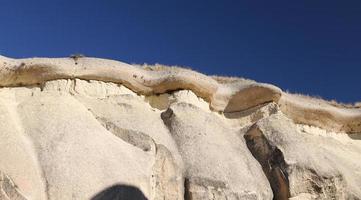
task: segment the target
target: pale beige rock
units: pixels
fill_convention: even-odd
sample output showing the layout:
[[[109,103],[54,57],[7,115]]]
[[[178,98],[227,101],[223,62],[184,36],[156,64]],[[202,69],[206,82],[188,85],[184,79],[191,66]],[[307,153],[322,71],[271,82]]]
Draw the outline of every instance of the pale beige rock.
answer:
[[[264,103],[273,102],[279,103],[283,112],[298,123],[310,124],[334,131],[343,131],[351,133],[361,132],[361,108],[340,108],[324,102],[285,93],[273,85],[257,83],[253,81],[238,79],[231,79],[228,83],[223,77],[222,81],[216,78],[209,77],[193,71],[179,68],[168,68],[164,67],[160,70],[147,70],[116,61],[94,58],[58,58],[59,59],[48,58],[12,59],[0,55],[0,86],[12,86],[42,84],[46,81],[60,79],[72,79],[77,78],[87,80],[96,80],[121,84],[140,94],[162,94],[166,92],[182,89],[191,90],[198,96],[210,102],[210,106],[214,111],[235,112],[242,111]]]
[[[188,192],[192,199],[272,199],[272,194],[269,185],[258,164],[248,151],[244,141],[238,134],[238,130],[228,128],[220,117],[208,112],[203,111],[195,105],[184,102],[179,102],[174,104],[166,111],[162,113],[162,117],[176,142],[185,164],[185,177],[188,181]]]
[[[281,98],[279,103],[282,111],[284,113],[290,118],[294,120],[295,123],[299,123],[316,126],[326,129],[330,131],[339,132],[341,131],[351,133],[357,133],[361,132],[361,108],[342,108],[336,107],[325,102],[320,100],[316,99],[309,98],[298,95],[292,95],[284,93]]]
[[[0,199],[56,199],[155,199],[273,199],[361,199],[361,144],[360,109],[336,107],[324,101],[285,93],[275,86],[242,79],[211,77],[186,69],[165,67],[155,70],[145,69],[116,61],[92,58],[70,58],[52,59],[48,58],[12,59],[0,56]]]
[[[353,139],[342,133],[332,133],[318,128],[301,125],[296,126],[292,121],[286,118],[282,113],[278,113],[267,118],[260,120],[257,124],[268,141],[273,146],[279,148],[283,155],[287,165],[286,170],[288,174],[290,192],[292,197],[307,194],[313,199],[361,199],[361,141]]]

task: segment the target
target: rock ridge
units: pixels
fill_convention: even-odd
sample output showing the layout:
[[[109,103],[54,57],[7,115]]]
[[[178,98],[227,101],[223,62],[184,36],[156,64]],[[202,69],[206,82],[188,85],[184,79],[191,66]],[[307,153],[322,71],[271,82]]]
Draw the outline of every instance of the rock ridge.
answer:
[[[273,102],[277,103],[280,107],[282,112],[297,123],[316,126],[331,131],[353,133],[357,133],[361,132],[361,108],[342,108],[334,106],[326,102],[310,98],[304,98],[297,95],[288,94],[277,87],[269,84],[257,83],[253,81],[237,79],[227,82],[227,79],[220,81],[213,78],[191,70],[178,68],[163,68],[159,70],[148,70],[117,61],[104,59],[83,57],[75,59],[73,58],[45,58],[11,59],[0,55],[0,86],[5,87],[28,86],[39,84],[41,85],[48,81],[63,79],[70,79],[95,80],[122,84],[138,94],[147,95],[157,95],[178,90],[192,90],[197,96],[206,100],[212,110],[225,113],[240,112],[266,103]]]
[[[254,98],[263,93],[244,93],[234,100],[233,107],[243,106],[241,110],[231,112],[215,111],[207,100],[202,98],[191,89],[179,89],[162,93],[144,95],[121,83],[79,79],[75,77],[45,81],[37,85],[13,85],[0,88],[0,192],[0,198],[11,199],[19,198],[44,200],[51,199],[122,199],[177,200],[261,199],[360,199],[361,193],[359,186],[361,179],[361,140],[354,136],[341,132],[334,132],[297,122],[284,113],[281,102],[283,97],[277,102],[267,101],[248,108],[246,100]],[[241,82],[252,83],[245,80],[231,80],[232,88],[236,88],[236,94],[243,87]],[[83,58],[79,58],[76,65],[81,65]]]

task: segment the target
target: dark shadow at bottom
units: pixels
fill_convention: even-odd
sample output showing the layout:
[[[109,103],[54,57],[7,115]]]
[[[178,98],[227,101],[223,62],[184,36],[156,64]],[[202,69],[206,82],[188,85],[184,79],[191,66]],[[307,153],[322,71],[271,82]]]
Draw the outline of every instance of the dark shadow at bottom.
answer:
[[[95,195],[95,196],[90,199],[92,200],[147,200],[147,199],[140,189],[136,187],[127,185],[114,185],[110,187],[109,187]]]

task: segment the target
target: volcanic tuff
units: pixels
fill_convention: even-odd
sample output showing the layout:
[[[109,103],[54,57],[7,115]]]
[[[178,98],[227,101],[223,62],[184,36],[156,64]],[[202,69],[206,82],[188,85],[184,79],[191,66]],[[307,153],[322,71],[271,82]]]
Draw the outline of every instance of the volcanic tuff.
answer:
[[[116,61],[87,57],[13,59],[0,56],[0,199],[33,199],[37,200],[88,199],[96,200],[103,199],[193,199],[361,199],[361,110],[358,106],[348,107],[334,104],[323,100],[287,93],[275,86],[238,78],[211,77],[183,68],[156,66],[135,66]]]

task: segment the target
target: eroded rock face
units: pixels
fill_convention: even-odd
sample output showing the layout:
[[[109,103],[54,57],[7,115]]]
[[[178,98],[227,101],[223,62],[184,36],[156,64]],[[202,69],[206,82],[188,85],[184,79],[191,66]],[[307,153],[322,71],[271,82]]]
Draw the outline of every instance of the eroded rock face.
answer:
[[[360,199],[361,195],[361,187],[357,184],[361,182],[361,165],[360,161],[361,155],[361,141],[353,139],[342,133],[333,133],[327,132],[321,129],[304,125],[296,125],[290,120],[285,117],[282,113],[278,113],[257,122],[258,132],[263,134],[265,141],[275,148],[277,147],[283,155],[285,164],[282,168],[283,174],[288,176],[290,196],[296,199]],[[282,162],[277,163],[282,165]]]
[[[41,85],[4,87],[0,89],[0,199],[37,199],[41,200],[84,199],[148,199],[152,200],[247,199],[361,199],[361,141],[358,132],[348,135],[343,132],[337,133],[306,125],[297,124],[284,113],[277,102],[263,102],[249,109],[250,102],[243,107],[242,102],[256,97],[243,98],[242,93],[233,91],[232,98],[233,105],[228,107],[231,113],[216,112],[207,100],[200,97],[190,90],[182,90],[153,95],[144,96],[119,83],[74,79],[60,79],[45,82]],[[218,91],[219,94],[230,91]],[[242,106],[245,110],[236,110]],[[214,98],[223,99],[219,96]]]
[[[196,106],[185,102],[179,102],[174,104],[166,111],[161,115],[174,139],[184,161],[185,165],[185,177],[187,181],[187,191],[185,191],[191,199],[271,199],[272,195],[269,184],[260,167],[248,150],[243,138],[239,137],[239,130],[228,127],[222,118],[208,111],[203,110]],[[207,124],[205,127],[198,124]]]

